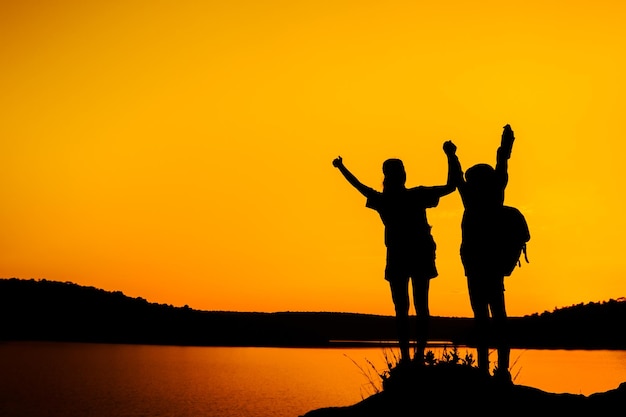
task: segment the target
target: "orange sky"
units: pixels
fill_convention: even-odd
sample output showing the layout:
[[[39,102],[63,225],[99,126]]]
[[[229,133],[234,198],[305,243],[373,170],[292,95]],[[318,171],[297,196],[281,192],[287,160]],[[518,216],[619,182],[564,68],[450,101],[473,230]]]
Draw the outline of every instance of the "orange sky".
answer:
[[[405,160],[409,186],[443,184],[447,173],[441,143],[452,138],[464,168],[479,162],[494,163],[502,126],[510,122],[516,135],[505,202],[523,209],[531,228],[530,261],[505,281],[509,315],[523,315],[575,304],[626,297],[625,204],[623,176],[626,51],[626,3],[618,1],[425,2],[399,1],[170,1],[48,2],[0,2],[0,155],[3,169],[0,178],[0,277],[43,278],[93,286],[156,302],[210,310],[257,311],[340,311],[392,315],[393,305],[383,273],[385,252],[380,219],[330,164],[337,154],[364,183],[380,189],[382,160],[393,156]],[[437,245],[438,276],[431,284],[432,315],[472,316],[458,251],[462,205],[456,192],[427,213]]]

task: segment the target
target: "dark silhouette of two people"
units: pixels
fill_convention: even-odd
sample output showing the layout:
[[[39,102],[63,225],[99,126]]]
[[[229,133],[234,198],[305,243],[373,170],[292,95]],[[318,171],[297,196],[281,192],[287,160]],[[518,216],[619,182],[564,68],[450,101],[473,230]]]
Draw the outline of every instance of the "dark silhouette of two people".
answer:
[[[510,351],[506,334],[507,317],[504,298],[504,274],[498,258],[498,215],[504,204],[504,193],[508,180],[508,164],[515,136],[510,126],[506,125],[503,130],[500,146],[497,150],[495,168],[485,163],[475,165],[463,172],[456,153],[456,145],[451,141],[444,142],[443,147],[448,163],[448,176],[446,185],[406,187],[406,173],[401,159],[389,159],[383,162],[384,179],[382,192],[361,183],[345,166],[341,157],[337,157],[333,162],[350,184],[366,197],[366,207],[377,211],[384,225],[386,256],[385,278],[389,283],[394,304],[401,363],[410,360],[409,281],[412,285],[417,327],[417,340],[414,361],[419,364],[423,363],[430,318],[428,297],[430,280],[438,275],[436,264],[436,246],[426,214],[426,209],[437,207],[441,197],[448,195],[458,189],[464,208],[461,225],[462,235],[460,254],[467,281],[470,302],[474,317],[478,368],[489,376],[489,346],[493,343],[497,346],[498,360],[494,375],[510,382],[509,363]],[[491,326],[490,314],[493,321],[493,330]]]
[[[440,198],[455,191],[458,180],[454,175],[454,168],[459,166],[455,153],[457,147],[449,140],[442,145],[448,160],[448,179],[446,185],[406,187],[406,174],[403,161],[394,158],[385,160],[382,167],[384,176],[382,192],[363,184],[346,168],[341,157],[337,157],[333,162],[349,183],[366,197],[366,207],[377,211],[384,225],[384,240],[387,250],[386,257],[385,278],[389,283],[394,304],[401,363],[410,361],[409,280],[412,286],[417,328],[417,345],[414,359],[422,364],[426,346],[430,315],[429,310],[429,292],[430,280],[438,275],[435,261],[436,247],[426,215],[426,209],[438,206]]]

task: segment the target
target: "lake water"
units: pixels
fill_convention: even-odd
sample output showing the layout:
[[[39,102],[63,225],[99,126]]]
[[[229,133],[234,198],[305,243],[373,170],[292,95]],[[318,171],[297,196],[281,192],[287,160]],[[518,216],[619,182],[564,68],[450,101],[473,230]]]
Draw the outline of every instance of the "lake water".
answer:
[[[379,381],[374,370],[386,370],[385,357],[392,358],[395,352],[392,348],[278,348],[190,347],[31,342],[0,342],[0,417],[293,417],[297,417],[315,408],[353,404],[374,393]],[[615,388],[626,379],[626,351],[540,350],[515,350],[511,352],[512,372],[516,384],[527,385],[553,392],[566,392],[586,395]],[[474,353],[471,349],[459,348],[460,354]],[[437,358],[442,348],[433,348]]]

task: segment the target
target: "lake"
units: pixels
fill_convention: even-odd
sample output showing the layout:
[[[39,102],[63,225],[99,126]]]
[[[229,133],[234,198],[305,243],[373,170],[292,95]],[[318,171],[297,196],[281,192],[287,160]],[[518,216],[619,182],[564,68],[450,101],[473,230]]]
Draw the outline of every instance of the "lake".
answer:
[[[353,404],[374,393],[380,382],[375,371],[386,370],[385,357],[392,359],[396,351],[390,347],[339,348],[190,347],[34,342],[1,342],[0,347],[0,417],[298,417],[312,409]],[[511,354],[512,372],[516,384],[531,386],[552,392],[566,392],[586,395],[615,388],[626,379],[626,351],[586,350],[513,350]],[[462,357],[467,353],[475,354],[471,348],[458,348]],[[439,357],[443,348],[434,346],[435,357]]]

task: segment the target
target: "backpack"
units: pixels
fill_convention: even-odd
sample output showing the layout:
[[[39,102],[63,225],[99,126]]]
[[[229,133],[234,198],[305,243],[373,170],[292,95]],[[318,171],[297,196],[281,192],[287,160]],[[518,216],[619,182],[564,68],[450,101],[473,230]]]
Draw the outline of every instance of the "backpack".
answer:
[[[530,239],[530,234],[528,225],[524,216],[517,208],[509,206],[503,206],[500,218],[500,229],[499,227],[500,242],[499,253],[500,251],[501,266],[505,276],[510,276],[517,265],[521,268],[521,263],[520,259],[523,252],[526,263],[529,263],[527,255],[527,243]]]

